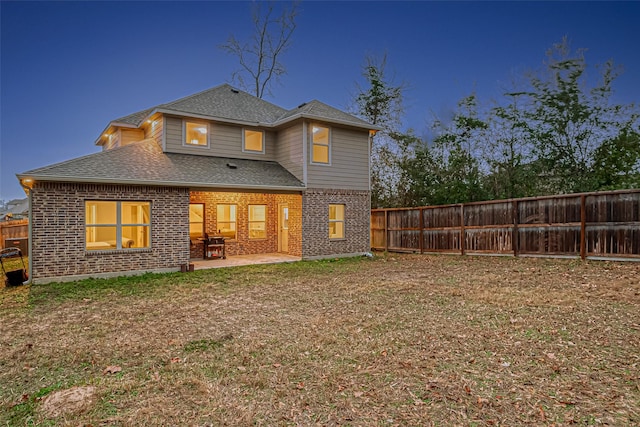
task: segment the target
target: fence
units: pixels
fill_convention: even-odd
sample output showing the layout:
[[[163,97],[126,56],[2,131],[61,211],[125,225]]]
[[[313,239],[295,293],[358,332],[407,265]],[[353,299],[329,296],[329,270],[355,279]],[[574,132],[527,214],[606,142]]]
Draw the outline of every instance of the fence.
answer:
[[[480,202],[464,204],[410,208],[374,209],[371,213],[371,245],[373,249],[400,252],[437,253],[556,256],[634,260],[640,261],[640,190],[626,190]]]
[[[4,248],[5,242],[6,240],[19,239],[28,239],[28,219],[22,219],[20,220],[0,221],[0,248]]]

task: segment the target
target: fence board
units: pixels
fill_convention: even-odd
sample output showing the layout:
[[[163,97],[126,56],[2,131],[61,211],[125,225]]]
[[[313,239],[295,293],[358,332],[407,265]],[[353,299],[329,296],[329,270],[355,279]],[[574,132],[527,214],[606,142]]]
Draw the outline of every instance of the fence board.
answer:
[[[507,254],[520,255],[587,257],[614,257],[618,259],[640,260],[640,189],[629,190],[526,198],[441,206],[428,206],[416,208],[376,209],[371,212],[371,244],[373,249],[408,252],[433,253]]]
[[[4,248],[4,243],[6,239],[28,238],[28,219],[21,219],[17,220],[4,221],[0,222],[0,248]]]

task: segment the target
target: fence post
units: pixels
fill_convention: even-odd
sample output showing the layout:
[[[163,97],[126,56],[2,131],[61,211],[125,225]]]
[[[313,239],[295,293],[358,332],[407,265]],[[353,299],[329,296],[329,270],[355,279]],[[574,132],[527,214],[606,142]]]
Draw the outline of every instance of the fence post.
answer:
[[[419,221],[419,225],[420,229],[419,234],[419,244],[420,254],[423,254],[423,231],[424,227],[423,218],[423,208],[421,207],[417,210],[419,210],[419,216],[420,214]]]
[[[461,255],[465,255],[465,231],[464,210],[464,204],[460,204],[460,223],[461,221],[460,228],[460,243]]]
[[[519,256],[519,227],[518,229],[519,222],[519,218],[518,201],[514,199],[513,204],[513,222],[512,241],[513,251],[515,257]]]
[[[384,246],[385,252],[388,252],[388,211],[384,209]]]
[[[586,195],[582,193],[581,198],[581,219],[580,242],[580,256],[583,261],[586,257]]]

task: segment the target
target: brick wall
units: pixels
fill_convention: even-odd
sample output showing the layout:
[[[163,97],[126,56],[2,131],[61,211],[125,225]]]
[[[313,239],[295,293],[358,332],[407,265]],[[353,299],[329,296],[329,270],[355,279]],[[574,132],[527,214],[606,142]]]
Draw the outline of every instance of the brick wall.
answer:
[[[278,204],[288,204],[289,212],[289,238],[288,253],[297,256],[302,256],[302,197],[298,194],[282,194],[243,192],[212,192],[192,191],[190,197],[191,203],[205,203],[205,232],[211,236],[216,235],[218,231],[217,224],[217,204],[237,204],[236,228],[238,237],[234,240],[226,239],[226,255],[273,253],[278,252]],[[266,239],[249,239],[248,224],[248,213],[249,205],[267,205],[266,223],[267,235]],[[198,243],[191,248],[191,258],[202,258],[202,245]]]
[[[302,248],[303,258],[309,258],[345,254],[364,253],[370,251],[370,191],[347,190],[309,189],[303,193],[302,204],[305,213],[303,219],[303,241]],[[329,240],[329,204],[345,204],[345,238],[338,240]]]
[[[32,266],[32,279],[37,283],[39,279],[56,277],[164,269],[176,269],[189,261],[188,211],[189,191],[185,188],[175,188],[116,185],[103,185],[43,182],[35,185],[32,191],[32,253],[30,259]],[[151,249],[102,251],[85,251],[85,200],[126,200],[151,202]]]

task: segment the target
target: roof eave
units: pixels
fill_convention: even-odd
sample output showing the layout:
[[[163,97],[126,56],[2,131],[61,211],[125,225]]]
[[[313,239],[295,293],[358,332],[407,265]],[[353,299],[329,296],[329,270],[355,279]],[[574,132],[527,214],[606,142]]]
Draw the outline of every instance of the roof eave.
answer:
[[[109,123],[101,133],[93,145],[102,146],[105,142],[101,140],[103,137],[111,128],[116,127],[135,129],[139,128],[141,123],[142,123],[150,116],[145,116],[138,125],[134,125],[129,123],[125,123],[113,121]]]
[[[168,109],[162,108],[158,108],[155,112],[172,115],[183,117],[195,118],[198,119],[209,120],[240,125],[244,126],[263,127],[268,127],[266,128],[274,127],[274,123],[247,121],[227,118],[194,113],[190,113],[177,110]]]
[[[21,183],[26,179],[31,179],[34,183],[39,181],[46,182],[80,183],[97,184],[128,185],[143,185],[159,187],[180,187],[212,189],[261,190],[288,191],[302,191],[306,189],[306,186],[289,186],[267,185],[259,185],[255,184],[251,185],[236,184],[171,181],[142,180],[126,179],[112,179],[84,177],[58,176],[16,174]]]
[[[328,118],[323,116],[317,115],[301,112],[286,118],[278,121],[274,123],[274,126],[278,126],[294,121],[298,119],[307,119],[321,121],[330,123],[341,124],[347,126],[360,128],[370,130],[382,130],[381,126],[374,125],[367,123],[359,123],[346,120],[337,119],[333,118]]]

